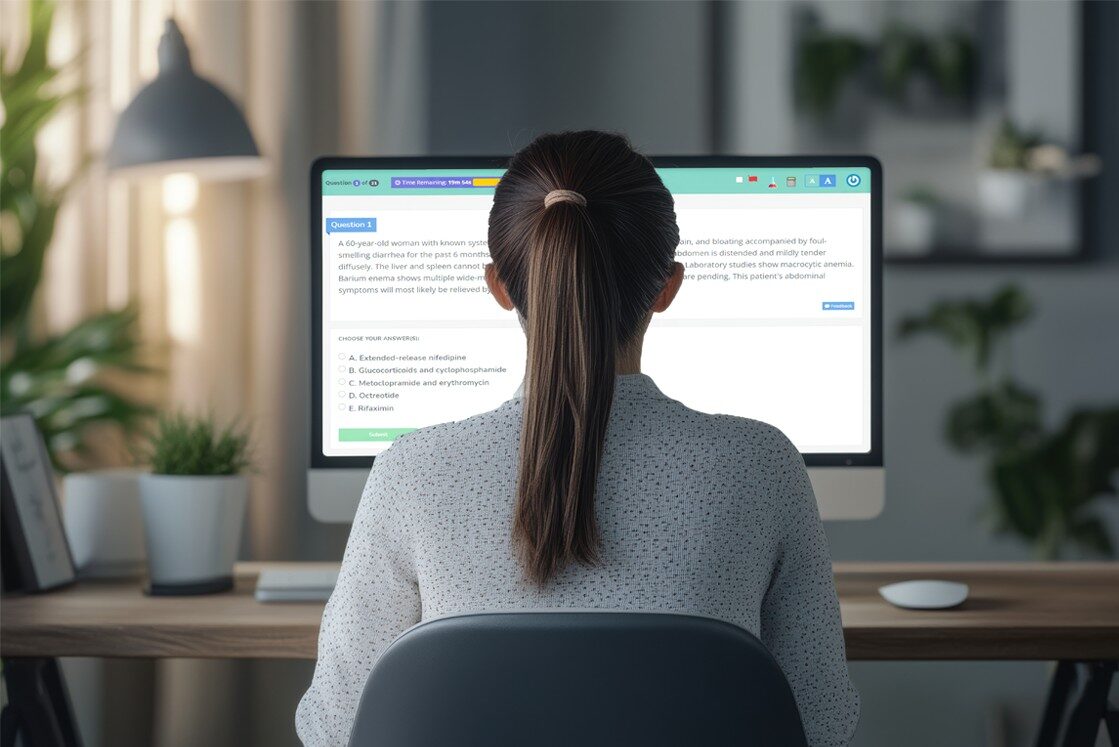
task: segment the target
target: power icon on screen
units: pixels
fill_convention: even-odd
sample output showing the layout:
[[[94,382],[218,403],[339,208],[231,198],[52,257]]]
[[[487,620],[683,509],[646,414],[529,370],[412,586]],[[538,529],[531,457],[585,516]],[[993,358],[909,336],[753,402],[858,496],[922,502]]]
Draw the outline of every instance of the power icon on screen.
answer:
[[[858,187],[861,183],[861,177],[857,174],[853,173],[847,175],[846,180],[846,184],[851,188]]]

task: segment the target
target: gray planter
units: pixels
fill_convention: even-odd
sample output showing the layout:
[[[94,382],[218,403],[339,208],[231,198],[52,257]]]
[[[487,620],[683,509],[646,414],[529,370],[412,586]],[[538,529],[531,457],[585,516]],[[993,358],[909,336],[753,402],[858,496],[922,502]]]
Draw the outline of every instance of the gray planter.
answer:
[[[140,492],[147,551],[150,593],[154,595],[183,595],[209,593],[231,589],[233,585],[233,565],[237,558],[247,501],[248,481],[245,476],[184,476],[147,474],[140,477]]]

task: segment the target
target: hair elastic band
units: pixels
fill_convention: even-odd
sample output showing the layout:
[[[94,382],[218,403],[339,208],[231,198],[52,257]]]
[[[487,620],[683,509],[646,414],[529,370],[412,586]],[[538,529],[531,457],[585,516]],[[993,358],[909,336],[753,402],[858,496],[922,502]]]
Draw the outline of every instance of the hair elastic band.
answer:
[[[584,196],[575,191],[566,189],[557,189],[549,192],[544,199],[544,207],[546,209],[559,202],[572,202],[582,206],[586,206],[587,202]]]

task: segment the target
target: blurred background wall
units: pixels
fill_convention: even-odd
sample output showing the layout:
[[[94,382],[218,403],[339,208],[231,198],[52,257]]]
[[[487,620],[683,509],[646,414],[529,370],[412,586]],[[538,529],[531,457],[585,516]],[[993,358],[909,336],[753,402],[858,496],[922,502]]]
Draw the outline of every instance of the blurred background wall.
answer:
[[[942,436],[946,408],[974,389],[974,375],[938,341],[899,342],[893,333],[900,319],[944,298],[987,295],[1009,282],[1021,286],[1037,313],[1013,342],[1014,374],[1045,397],[1045,418],[1054,424],[1075,406],[1119,400],[1119,292],[1119,75],[1119,3],[863,2],[208,2],[177,0],[174,10],[193,52],[195,66],[241,102],[272,171],[248,184],[207,184],[184,177],[153,183],[120,183],[98,166],[116,115],[155,70],[155,45],[171,3],[154,0],[62,1],[50,52],[60,60],[78,56],[72,72],[88,89],[44,136],[43,157],[56,181],[74,180],[37,301],[37,325],[59,331],[91,311],[136,303],[145,355],[166,372],[144,384],[144,397],[160,406],[207,407],[242,415],[256,424],[260,470],[254,481],[244,558],[339,559],[347,528],[316,524],[307,514],[305,488],[308,394],[307,168],[321,154],[509,153],[544,131],[588,127],[622,130],[648,154],[870,152],[882,157],[890,196],[887,225],[909,204],[937,205],[938,234],[933,244],[899,251],[885,271],[887,504],[875,521],[827,525],[836,560],[1022,560],[1032,556],[1026,542],[993,533],[984,512],[989,491],[979,462],[952,451]],[[116,662],[69,662],[80,716],[90,744],[291,744],[294,706],[310,678],[310,663]],[[1007,745],[1027,742],[1039,716],[1050,668],[1040,663],[858,663],[851,666],[865,704],[856,745]],[[1032,233],[1055,232],[1026,262],[1015,256],[1028,239],[1003,240],[1016,222],[968,216],[1000,122],[1010,115],[1072,153],[1095,153],[1103,168],[1089,181],[1058,189],[1070,206]],[[847,79],[801,78],[806,40],[881,58],[899,26],[943,42],[961,27],[970,35],[968,91],[951,95],[950,76],[933,86],[905,81],[893,100],[859,88],[860,62]],[[4,43],[18,44],[26,2],[0,3]],[[1119,538],[1119,516],[1110,512],[1110,532]]]

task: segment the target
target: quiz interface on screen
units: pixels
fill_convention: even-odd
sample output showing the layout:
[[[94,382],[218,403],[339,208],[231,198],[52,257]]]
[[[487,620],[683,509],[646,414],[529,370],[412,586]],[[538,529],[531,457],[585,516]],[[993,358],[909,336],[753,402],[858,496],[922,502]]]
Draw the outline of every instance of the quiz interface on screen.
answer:
[[[685,281],[672,308],[656,316],[645,340],[642,366],[665,394],[697,410],[756,418],[780,427],[803,453],[864,453],[870,451],[871,335],[870,299],[871,203],[869,168],[788,168],[777,169],[667,168],[658,170],[675,200],[681,239],[676,259],[685,265]],[[489,261],[486,224],[500,170],[327,170],[322,176],[322,447],[326,456],[376,456],[402,434],[428,425],[461,419],[494,408],[513,396],[524,376],[525,340],[515,314],[501,309],[486,289],[482,268]]]

